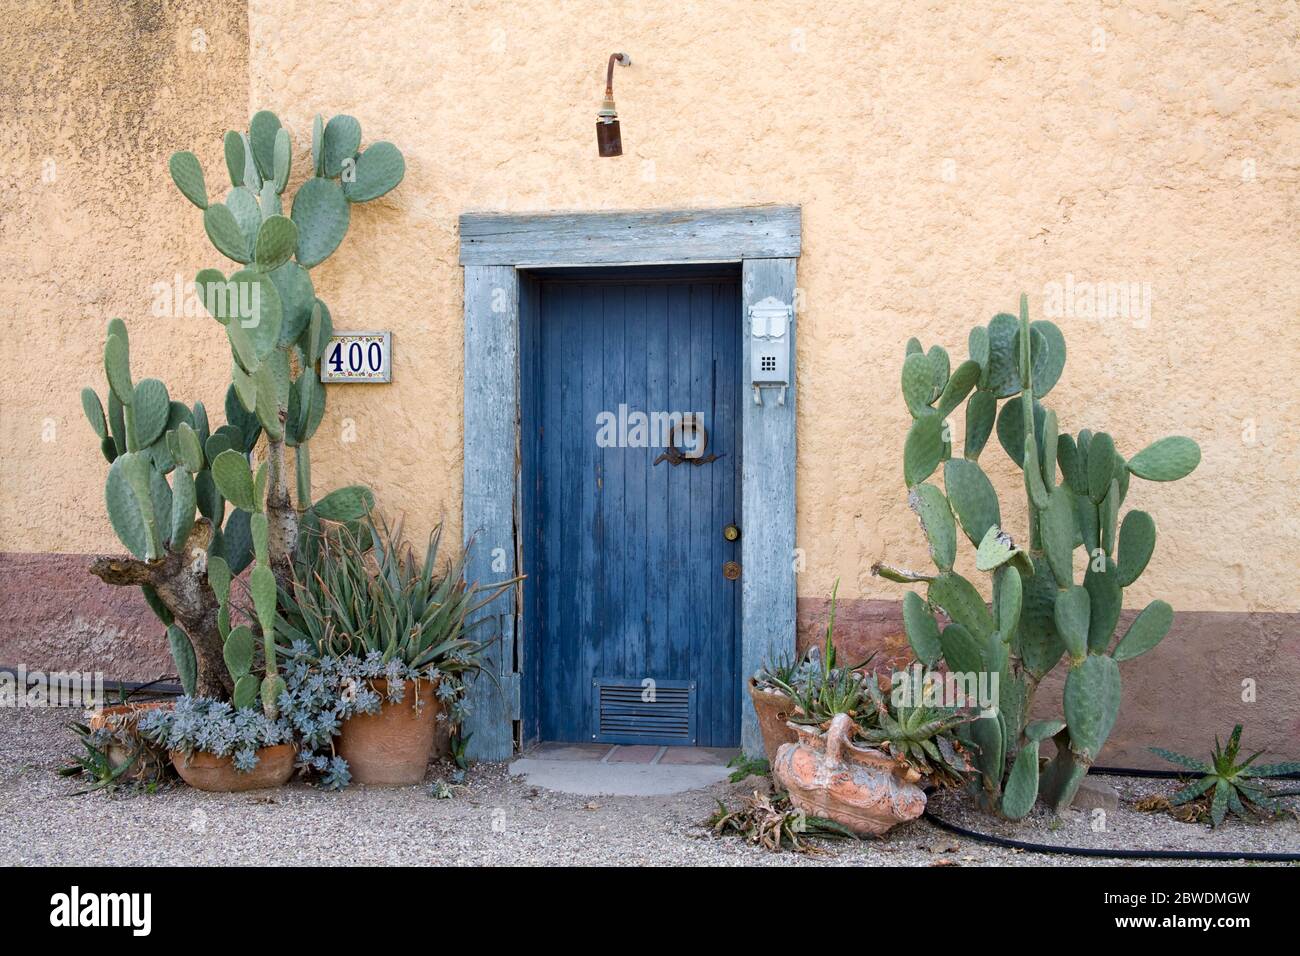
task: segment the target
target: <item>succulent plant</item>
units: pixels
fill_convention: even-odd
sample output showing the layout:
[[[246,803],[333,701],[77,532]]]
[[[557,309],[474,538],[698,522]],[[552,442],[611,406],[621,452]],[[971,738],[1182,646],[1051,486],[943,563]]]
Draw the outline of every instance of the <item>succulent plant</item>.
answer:
[[[926,352],[918,340],[908,341],[902,371],[902,392],[913,420],[904,445],[904,473],[911,507],[921,522],[936,569],[932,574],[879,564],[872,571],[892,581],[925,585],[925,594],[908,592],[903,609],[905,629],[916,657],[929,666],[942,660],[950,670],[997,672],[1000,698],[997,712],[965,725],[962,736],[974,749],[985,803],[1012,819],[1025,816],[1040,796],[1056,810],[1068,806],[1115,724],[1121,699],[1120,663],[1153,649],[1170,629],[1174,612],[1164,601],[1152,601],[1113,645],[1124,594],[1148,565],[1157,538],[1154,520],[1142,510],[1119,515],[1132,477],[1164,482],[1183,478],[1199,464],[1201,450],[1190,438],[1169,436],[1126,459],[1108,433],[1082,430],[1075,437],[1061,430],[1056,412],[1041,403],[1063,374],[1066,355],[1064,336],[1051,321],[1029,322],[1026,296],[1021,296],[1019,317],[1002,312],[968,336],[969,358],[952,371],[947,353],[937,345]],[[1007,531],[997,494],[978,461],[993,434],[1022,473],[1027,502],[1027,547]],[[1062,702],[1063,720],[1028,720],[1039,682],[1064,658],[1068,667]],[[986,604],[977,586],[953,568],[960,535],[975,548],[975,568],[991,576],[992,606]],[[966,402],[963,458],[953,458],[948,419]],[[1039,772],[1039,745],[1050,736],[1057,747],[1054,758]],[[1074,579],[1074,551],[1083,547],[1089,564],[1081,582]],[[935,612],[942,612],[950,622],[941,628]],[[929,480],[941,471],[942,487]]]
[[[767,795],[754,790],[735,810],[730,809],[720,800],[716,801],[718,809],[705,824],[716,836],[739,835],[752,845],[759,846],[770,852],[778,853],[787,848],[797,853],[818,853],[818,848],[803,841],[810,837],[858,840],[857,835],[842,825],[827,818],[806,815],[803,811],[793,807],[787,795]]]
[[[291,582],[293,558],[302,535],[319,528],[321,521],[350,521],[364,516],[374,504],[370,491],[360,485],[339,489],[312,503],[309,442],[322,420],[326,400],[317,365],[333,330],[329,310],[316,294],[308,271],[340,245],[349,221],[349,205],[383,195],[399,183],[405,170],[400,151],[385,142],[360,150],[360,126],[352,117],[317,118],[313,149],[314,174],[295,194],[290,216],[283,215],[281,196],[290,178],[292,151],[289,135],[273,112],[255,113],[247,133],[227,132],[223,150],[232,186],[222,203],[211,199],[199,160],[190,152],[175,153],[169,163],[170,175],[183,196],[202,211],[205,231],[218,251],[241,266],[229,275],[218,269],[200,270],[193,285],[206,310],[224,327],[230,348],[231,381],[225,396],[225,424],[212,431],[202,402],[189,406],[172,399],[165,384],[156,379],[133,380],[127,327],[119,318],[109,322],[104,350],[108,410],[93,389],[82,390],[82,405],[109,466],[105,495],[110,522],[133,560],[100,559],[90,569],[109,584],[139,585],[164,627],[186,693],[254,707],[259,696],[265,713],[273,718],[284,683],[278,675],[274,645],[277,591]],[[253,627],[232,624],[231,583],[249,564],[250,619],[262,636],[261,679],[257,679]],[[291,497],[285,467],[285,447],[294,449],[296,505]]]
[[[838,583],[838,578],[832,590],[827,626],[822,646],[810,648],[793,664],[787,659],[777,665],[761,669],[756,677],[762,686],[776,689],[792,699],[794,706],[790,722],[819,726],[826,724],[839,712],[855,716],[863,710],[866,700],[865,677],[861,672],[874,657],[874,653],[863,661],[848,667],[838,666],[834,636]]]
[[[1209,797],[1211,827],[1220,825],[1229,811],[1246,819],[1253,813],[1277,813],[1281,808],[1277,798],[1294,795],[1300,791],[1271,792],[1260,784],[1261,780],[1300,773],[1300,762],[1252,766],[1263,751],[1256,752],[1241,763],[1237,763],[1243,727],[1239,724],[1234,726],[1226,747],[1222,746],[1216,734],[1213,753],[1208,763],[1163,748],[1149,748],[1152,752],[1170,762],[1200,774],[1199,779],[1180,790],[1169,798],[1169,806],[1180,806],[1203,796]]]
[[[878,678],[872,677],[864,683],[871,707],[859,720],[858,740],[883,750],[905,763],[916,772],[917,777],[942,786],[958,786],[974,768],[954,732],[972,719],[973,715],[960,709],[936,707],[921,703],[895,706],[881,691]]]

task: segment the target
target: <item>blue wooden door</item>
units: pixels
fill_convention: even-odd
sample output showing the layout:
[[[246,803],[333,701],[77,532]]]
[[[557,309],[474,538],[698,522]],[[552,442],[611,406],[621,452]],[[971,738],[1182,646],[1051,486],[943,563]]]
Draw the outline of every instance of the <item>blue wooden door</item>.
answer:
[[[740,543],[723,536],[728,525],[740,526],[740,295],[736,276],[696,276],[691,278],[606,280],[554,279],[536,282],[525,305],[523,414],[524,504],[525,637],[530,667],[525,695],[535,710],[530,729],[543,740],[734,746],[740,741],[739,581],[723,574],[726,563],[740,561]],[[698,433],[687,426],[674,430],[674,414],[699,416],[708,444],[699,454]],[[678,453],[695,452],[696,464],[664,446],[665,428]]]

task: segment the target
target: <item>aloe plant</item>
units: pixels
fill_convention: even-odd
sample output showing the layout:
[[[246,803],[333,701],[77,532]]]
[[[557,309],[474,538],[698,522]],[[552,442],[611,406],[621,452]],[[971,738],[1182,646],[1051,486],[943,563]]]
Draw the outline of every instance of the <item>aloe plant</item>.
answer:
[[[865,678],[861,672],[874,657],[874,653],[859,663],[846,667],[838,666],[834,635],[838,585],[838,578],[833,587],[825,636],[819,652],[817,648],[810,648],[798,661],[792,662],[787,658],[775,665],[763,667],[756,676],[762,686],[774,687],[792,699],[795,707],[790,722],[821,726],[840,712],[855,716],[862,710],[866,699]]]
[[[1175,793],[1169,800],[1170,806],[1178,806],[1209,794],[1211,826],[1216,827],[1221,824],[1229,811],[1247,820],[1252,813],[1277,813],[1281,808],[1278,797],[1294,795],[1300,791],[1270,792],[1258,782],[1266,778],[1300,773],[1300,762],[1289,762],[1269,765],[1252,765],[1263,752],[1258,751],[1240,763],[1237,761],[1243,727],[1239,724],[1234,726],[1226,747],[1222,746],[1216,734],[1212,756],[1208,763],[1163,748],[1149,748],[1152,752],[1170,762],[1202,775],[1197,780]]]
[[[405,171],[401,153],[389,143],[375,143],[362,152],[360,125],[352,117],[315,118],[311,176],[294,195],[290,216],[284,216],[282,198],[291,174],[292,144],[278,117],[267,110],[253,115],[248,132],[227,132],[223,151],[232,186],[223,202],[212,200],[199,159],[187,151],[172,154],[168,171],[181,194],[203,212],[203,227],[216,249],[238,265],[233,273],[204,268],[195,279],[196,294],[225,331],[230,350],[231,382],[224,397],[225,424],[213,429],[203,403],[178,403],[160,379],[134,380],[126,325],[118,318],[108,322],[103,364],[109,387],[106,406],[93,389],[82,390],[82,406],[109,464],[105,501],[112,526],[132,558],[100,558],[90,570],[109,584],[140,586],[162,623],[186,693],[253,706],[260,695],[263,710],[273,718],[283,683],[277,672],[274,638],[277,590],[291,583],[293,559],[301,537],[327,521],[354,521],[370,511],[374,496],[363,486],[349,486],[312,501],[309,442],[321,422],[326,401],[317,366],[333,330],[328,307],[317,295],[308,271],[339,247],[349,223],[351,205],[379,197],[398,185]],[[232,622],[231,582],[249,565],[250,618],[263,638],[259,662],[252,627]],[[294,449],[296,504],[285,465],[285,448]]]
[[[858,721],[857,740],[882,749],[901,760],[929,782],[944,786],[958,786],[974,768],[954,733],[974,716],[960,709],[930,706],[922,703],[894,706],[883,694],[876,679],[869,678],[864,684],[872,708]]]
[[[910,504],[926,536],[935,571],[917,571],[881,564],[872,571],[892,581],[925,586],[904,596],[903,621],[914,654],[928,666],[943,661],[950,670],[999,674],[998,711],[964,727],[966,739],[976,750],[981,794],[988,806],[1013,819],[1026,815],[1040,795],[1057,811],[1068,805],[1113,728],[1122,698],[1119,664],[1153,649],[1170,629],[1174,612],[1165,601],[1152,601],[1113,644],[1125,590],[1141,575],[1155,550],[1156,526],[1150,515],[1138,510],[1119,516],[1133,477],[1166,483],[1186,476],[1200,463],[1200,448],[1188,437],[1167,437],[1126,458],[1109,434],[1085,429],[1072,436],[1061,429],[1057,413],[1041,403],[1062,376],[1066,358],[1065,338],[1051,321],[1029,322],[1027,297],[1021,296],[1019,317],[1004,312],[968,334],[969,357],[954,368],[946,350],[936,345],[926,351],[915,337],[906,346],[900,384],[913,420],[904,444],[903,470]],[[978,460],[993,433],[1022,474],[1027,504],[1021,544],[1011,535],[999,499]],[[1038,686],[1063,658],[1068,662],[1060,719],[1031,721],[1029,715]],[[977,586],[953,568],[962,536],[975,548],[974,567],[991,578],[992,607],[986,604]],[[965,402],[963,457],[954,457],[950,419]],[[1056,755],[1040,773],[1039,746],[1050,737],[1056,745]],[[1074,551],[1086,551],[1088,570],[1076,581]],[[942,472],[942,488],[928,479]],[[938,610],[949,620],[941,629]]]
[[[379,516],[368,515],[363,520],[318,531],[296,557],[294,579],[280,591],[280,613],[276,626],[283,644],[305,641],[315,654],[364,658],[376,653],[384,664],[396,659],[411,671],[423,673],[435,671],[456,677],[477,671],[482,643],[473,638],[474,629],[488,622],[486,618],[471,619],[477,611],[510,589],[519,577],[485,587],[463,578],[469,547],[458,548],[446,566],[437,567],[442,527],[432,530],[422,558],[406,544],[400,522],[392,528]]]

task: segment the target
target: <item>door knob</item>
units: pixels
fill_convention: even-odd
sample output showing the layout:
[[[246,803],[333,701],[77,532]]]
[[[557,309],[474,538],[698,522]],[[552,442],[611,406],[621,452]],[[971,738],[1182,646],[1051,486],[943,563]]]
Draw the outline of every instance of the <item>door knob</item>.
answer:
[[[741,566],[738,562],[732,561],[728,561],[723,564],[723,576],[728,580],[737,580],[741,573]]]
[[[740,537],[740,529],[734,524],[727,524],[723,530],[723,536],[726,541],[737,541]]]

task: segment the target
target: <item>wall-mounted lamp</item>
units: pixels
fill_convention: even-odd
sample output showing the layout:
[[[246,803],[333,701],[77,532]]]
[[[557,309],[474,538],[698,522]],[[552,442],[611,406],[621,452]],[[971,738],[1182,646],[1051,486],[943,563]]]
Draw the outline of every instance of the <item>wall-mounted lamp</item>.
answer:
[[[610,56],[607,68],[607,79],[603,104],[599,112],[596,126],[599,154],[602,158],[622,155],[620,127],[613,97],[613,78],[614,66],[616,62],[624,66],[631,66],[631,58],[625,53],[615,53]]]

